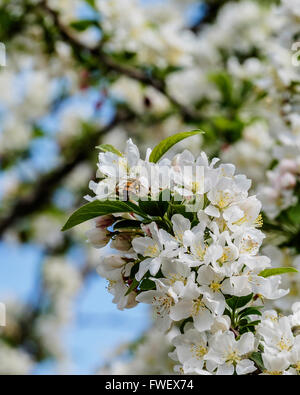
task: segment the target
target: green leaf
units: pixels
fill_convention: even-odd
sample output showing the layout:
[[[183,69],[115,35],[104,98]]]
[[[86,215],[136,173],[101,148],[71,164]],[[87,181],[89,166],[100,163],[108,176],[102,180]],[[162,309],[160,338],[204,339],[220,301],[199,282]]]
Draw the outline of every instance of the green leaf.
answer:
[[[232,314],[226,307],[225,310],[223,314],[228,316],[230,319],[232,316]]]
[[[129,295],[130,293],[138,287],[139,283],[136,279],[133,279],[132,283],[129,288],[125,294],[125,296]]]
[[[238,325],[241,327],[247,326],[249,322],[248,321],[247,319],[241,319],[243,320],[239,321]]]
[[[159,216],[159,212],[157,202],[153,201],[141,201],[143,200],[139,201],[139,206],[143,211],[149,215],[154,216]]]
[[[96,147],[96,148],[104,152],[111,152],[117,155],[122,157],[124,155],[114,147],[112,145],[108,144],[103,144]]]
[[[176,134],[170,137],[165,139],[158,144],[153,150],[149,158],[150,162],[157,163],[167,151],[171,148],[176,144],[186,138],[199,134],[203,134],[204,132],[199,129],[188,132],[184,132]]]
[[[70,25],[72,28],[80,32],[82,32],[89,28],[90,27],[95,26],[99,27],[98,23],[96,20],[90,19],[84,19],[86,20],[82,20],[71,22]]]
[[[242,297],[238,297],[238,299],[237,303],[236,308],[240,308],[246,305],[251,301],[253,297],[253,293],[250,294]]]
[[[228,306],[229,306],[231,310],[235,310],[236,308],[236,304],[237,298],[235,297],[233,297],[228,299],[227,298],[226,302]]]
[[[231,105],[235,104],[234,101],[233,83],[232,79],[228,74],[224,72],[219,72],[221,73],[216,73],[209,76],[211,81],[215,83],[215,84],[219,89],[222,95],[223,103],[226,105],[230,104]]]
[[[95,0],[85,0],[85,2],[89,4],[91,7],[95,8],[96,6]]]
[[[260,352],[253,352],[250,356],[250,358],[257,366],[262,372],[265,371],[265,367],[263,362],[262,355]]]
[[[251,300],[253,296],[253,293],[250,294],[246,296],[240,297],[238,297],[234,296],[226,300],[227,305],[233,310],[233,311],[242,307],[248,304]]]
[[[45,135],[45,131],[40,127],[39,126],[35,126],[33,132],[33,137],[37,138],[42,137]]]
[[[287,210],[287,214],[289,218],[292,222],[293,224],[298,225],[300,222],[300,206],[299,204],[297,205],[292,207]]]
[[[257,315],[261,316],[263,314],[256,308],[253,307],[249,307],[245,309],[240,312],[239,315],[241,318],[249,315]]]
[[[145,291],[157,289],[156,288],[155,282],[149,279],[144,279],[140,284],[139,288],[141,291]]]
[[[166,212],[168,208],[169,203],[168,202],[160,201],[146,201],[140,200],[138,203],[142,211],[149,215],[163,217]]]
[[[118,221],[114,226],[114,230],[123,229],[135,229],[140,228],[141,224],[141,222],[140,221],[130,220],[120,220],[122,221]]]
[[[285,273],[298,273],[298,272],[295,268],[291,267],[283,267],[281,268],[276,268],[266,269],[259,273],[259,276],[266,278],[267,277],[284,274]]]
[[[129,278],[133,280],[135,279],[135,276],[139,269],[139,264],[140,263],[136,262],[131,269]]]
[[[245,323],[244,322],[239,324],[241,325],[239,326],[244,327],[254,327],[258,325],[261,321],[259,320],[254,321]],[[243,319],[242,321],[244,321]]]
[[[116,201],[111,201],[107,200],[103,201],[96,200],[83,206],[72,214],[63,228],[62,231],[68,230],[86,221],[99,216],[116,213],[120,213],[131,212],[135,213],[144,217],[144,213],[140,210],[138,206],[130,202]]]
[[[179,329],[180,329],[181,334],[184,334],[184,328],[187,323],[192,322],[193,322],[193,318],[191,317],[188,318],[183,320],[181,324]]]

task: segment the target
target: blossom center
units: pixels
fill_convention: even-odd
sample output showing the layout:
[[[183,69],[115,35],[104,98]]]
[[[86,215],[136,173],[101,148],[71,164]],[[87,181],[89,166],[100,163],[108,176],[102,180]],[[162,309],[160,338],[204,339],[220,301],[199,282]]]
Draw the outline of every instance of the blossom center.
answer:
[[[208,351],[207,348],[200,344],[196,345],[196,344],[191,346],[191,351],[195,358],[197,359],[201,359],[206,355]]]
[[[222,264],[229,260],[229,257],[230,251],[229,247],[224,247],[223,250],[223,254],[219,260],[220,265],[224,265]]]
[[[300,361],[298,361],[295,365],[295,369],[299,372],[300,372]]]
[[[217,282],[213,282],[210,284],[210,288],[211,288],[213,292],[218,292],[220,290],[221,286],[221,284]]]
[[[194,194],[198,192],[200,189],[200,183],[195,181],[193,182],[192,183],[192,191]]]
[[[249,237],[246,239],[245,237],[243,240],[242,247],[240,252],[243,253],[250,253],[260,245],[258,244],[260,243],[256,242]]]
[[[173,305],[173,299],[169,296],[165,295],[163,296],[155,296],[153,297],[153,301],[152,303],[154,307],[155,313],[158,317],[161,317],[166,315],[169,314],[171,306]]]
[[[202,246],[198,245],[199,246],[195,247],[195,250],[196,254],[201,261],[205,260],[204,259],[204,257],[206,252],[206,248],[202,248]]]
[[[236,350],[235,350],[231,352],[227,355],[226,363],[227,362],[229,362],[235,364],[241,360],[241,358]]]
[[[290,340],[286,339],[283,338],[285,337],[281,337],[281,339],[277,345],[280,349],[280,350],[285,351],[290,351],[291,347],[292,347],[291,342]]]
[[[217,203],[218,206],[222,209],[229,205],[229,204],[231,201],[229,192],[220,192],[219,195],[219,199]]]
[[[248,218],[246,214],[243,216],[243,217],[233,223],[233,225],[235,225],[239,226],[247,222]]]
[[[255,227],[262,227],[263,225],[263,219],[262,214],[259,214],[254,223]]]
[[[158,255],[159,251],[159,249],[157,245],[153,245],[155,246],[148,246],[145,251],[145,256],[154,257],[156,257]]]
[[[205,304],[203,303],[202,298],[198,298],[198,299],[193,300],[192,309],[192,315],[195,316],[198,314],[201,309],[205,308]]]
[[[179,281],[184,282],[182,283],[186,284],[186,278],[183,276],[179,274],[175,273],[169,273],[167,277],[169,281],[169,284],[172,285],[176,282]]]

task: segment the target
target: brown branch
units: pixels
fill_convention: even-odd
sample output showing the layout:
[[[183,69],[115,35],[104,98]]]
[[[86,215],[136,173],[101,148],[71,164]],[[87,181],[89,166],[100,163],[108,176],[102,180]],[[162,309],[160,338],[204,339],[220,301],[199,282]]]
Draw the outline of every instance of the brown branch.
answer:
[[[75,152],[73,157],[50,174],[44,177],[39,181],[36,182],[36,187],[33,193],[19,200],[14,206],[11,211],[7,216],[0,220],[0,238],[4,232],[22,218],[33,213],[35,211],[40,209],[50,201],[54,191],[58,184],[80,163],[88,157],[101,136],[108,132],[114,126],[119,123],[133,118],[133,114],[122,116],[117,117],[101,131],[97,133],[83,146],[82,146]],[[164,81],[148,75],[141,70],[117,63],[109,56],[102,51],[101,46],[97,48],[90,48],[84,45],[72,35],[71,29],[63,25],[60,20],[59,14],[47,6],[47,1],[43,1],[38,5],[51,16],[56,27],[58,28],[61,38],[70,44],[75,51],[88,51],[94,57],[104,65],[107,69],[136,80],[153,87],[166,96],[169,100],[179,111],[185,120],[194,121],[200,121],[199,116],[195,114],[190,110],[179,103],[174,98],[169,95]]]
[[[195,24],[189,29],[195,33],[199,33],[204,26],[208,24],[212,24],[216,19],[220,10],[228,1],[229,0],[209,0],[211,1],[206,1],[205,6],[206,4],[206,11],[204,16]],[[235,1],[239,1],[237,0],[232,0]]]
[[[46,0],[45,0],[40,3],[44,11],[51,15],[54,23],[63,39],[71,45],[75,51],[84,51],[88,52],[99,61],[106,69],[128,77],[141,82],[142,83],[151,86],[166,96],[169,101],[177,108],[185,120],[190,121],[201,121],[200,117],[195,112],[181,104],[173,97],[169,94],[164,80],[148,75],[144,71],[118,63],[110,56],[104,52],[101,46],[93,48],[88,47],[74,37],[70,28],[61,23],[59,16],[59,13],[48,7]]]
[[[126,114],[119,114],[107,125],[101,130],[94,133],[84,144],[77,148],[73,154],[72,158],[61,165],[55,170],[40,180],[36,182],[36,186],[31,194],[19,200],[14,206],[9,214],[0,221],[0,238],[4,232],[18,221],[24,217],[31,214],[45,206],[51,199],[56,188],[63,179],[80,163],[88,158],[93,151],[99,140],[99,138],[107,133],[118,124],[133,119],[133,115],[128,113]]]

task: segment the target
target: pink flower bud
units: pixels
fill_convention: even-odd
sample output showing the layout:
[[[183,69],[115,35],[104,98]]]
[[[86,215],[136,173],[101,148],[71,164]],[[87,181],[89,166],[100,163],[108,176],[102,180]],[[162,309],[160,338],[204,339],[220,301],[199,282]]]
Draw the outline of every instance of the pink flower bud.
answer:
[[[290,188],[294,188],[296,184],[297,180],[295,176],[293,174],[289,173],[285,173],[281,178],[281,183],[282,187],[287,189]]]
[[[280,169],[281,173],[289,172],[290,173],[297,173],[297,163],[293,160],[287,159],[285,159],[281,161],[280,165]]]
[[[106,215],[104,216],[98,217],[96,220],[96,228],[102,228],[102,229],[106,228],[110,226],[115,222],[115,218],[111,215]]]
[[[89,230],[86,234],[88,241],[96,248],[101,248],[107,245],[111,238],[110,233],[106,230],[108,229],[99,228],[96,228]]]
[[[112,240],[111,247],[114,249],[121,251],[126,251],[130,250],[132,246],[131,243],[132,239],[132,235],[129,233],[120,233]]]

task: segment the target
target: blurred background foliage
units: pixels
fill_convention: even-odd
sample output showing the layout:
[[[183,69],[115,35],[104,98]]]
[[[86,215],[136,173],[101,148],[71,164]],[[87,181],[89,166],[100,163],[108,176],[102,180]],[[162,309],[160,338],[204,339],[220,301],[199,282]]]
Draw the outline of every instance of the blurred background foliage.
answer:
[[[97,155],[95,147],[101,143],[108,143],[122,149],[127,138],[132,137],[144,150],[171,134],[196,128],[202,128],[206,133],[180,145],[178,149],[189,148],[195,153],[204,148],[208,154],[233,163],[254,180],[253,189],[268,181],[266,170],[276,168],[280,159],[272,151],[279,140],[277,131],[290,127],[291,121],[286,112],[296,112],[297,106],[299,69],[291,69],[290,50],[291,37],[284,38],[279,35],[282,30],[275,8],[281,9],[280,1],[203,1],[181,0],[167,1],[107,0],[0,0],[0,41],[6,45],[7,66],[0,69],[0,262],[1,300],[7,305],[7,326],[0,331],[0,373],[80,373],[111,372],[108,368],[101,368],[108,359],[107,350],[124,341],[134,341],[133,345],[124,347],[125,359],[136,352],[145,358],[146,348],[157,344],[166,356],[169,342],[152,330],[135,341],[151,324],[150,314],[142,308],[129,313],[118,313],[109,306],[111,300],[95,270],[102,252],[95,252],[85,241],[85,225],[66,233],[61,233],[60,229],[70,212],[82,204],[87,193],[89,181],[95,179]],[[300,215],[296,200],[274,215],[265,214],[265,231],[269,231],[269,240],[275,240],[271,255],[277,247],[276,261],[297,260]],[[159,353],[146,364],[121,365],[112,372],[168,372],[170,368]],[[285,53],[278,51],[282,65],[273,55],[283,43]],[[297,31],[289,25],[295,40]],[[294,187],[292,195],[298,197],[298,189]],[[294,286],[294,295],[298,294],[297,282]]]

